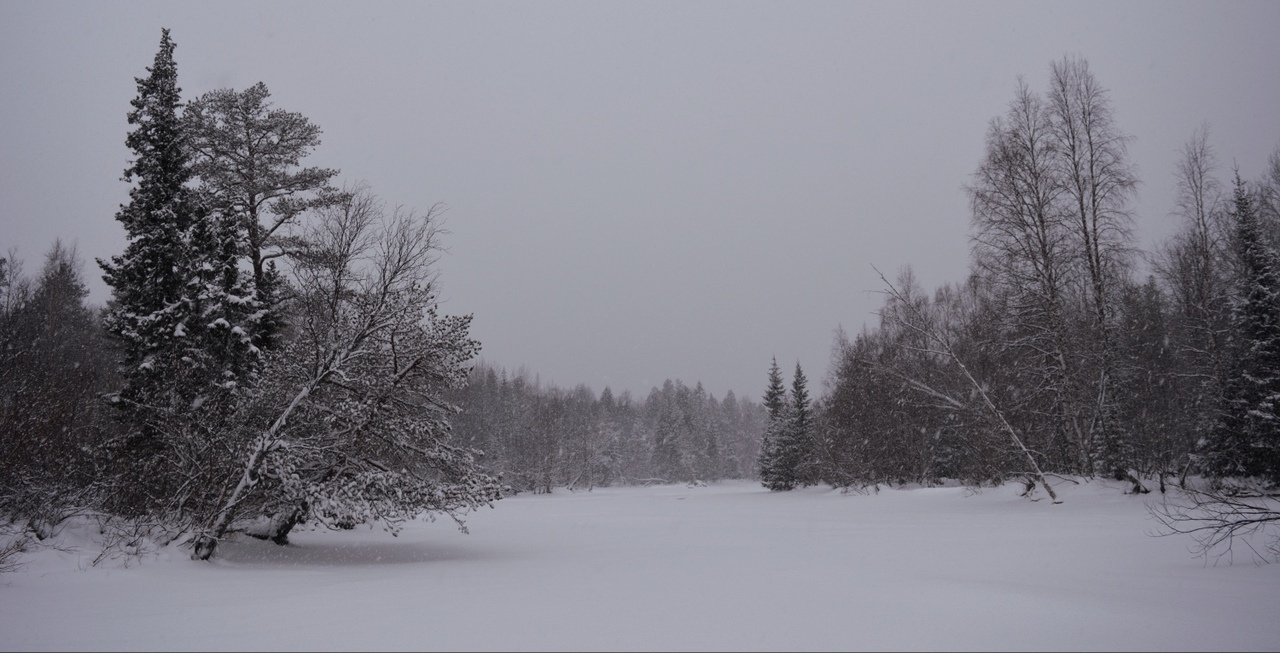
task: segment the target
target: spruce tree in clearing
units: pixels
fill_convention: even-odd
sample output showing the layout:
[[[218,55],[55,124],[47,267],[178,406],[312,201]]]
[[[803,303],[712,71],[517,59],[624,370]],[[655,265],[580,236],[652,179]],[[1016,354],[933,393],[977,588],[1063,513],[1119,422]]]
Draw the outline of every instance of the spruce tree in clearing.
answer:
[[[1273,482],[1280,482],[1280,261],[1264,240],[1256,208],[1252,198],[1237,174],[1232,212],[1236,229],[1235,243],[1240,271],[1239,286],[1232,310],[1232,319],[1236,339],[1234,369],[1225,389],[1222,419],[1204,451],[1209,471],[1218,476],[1261,476]]]
[[[187,316],[178,310],[186,293],[187,278],[180,272],[185,266],[185,239],[200,210],[187,183],[191,177],[178,119],[179,89],[176,84],[176,66],[172,57],[174,46],[166,29],[149,76],[137,79],[138,92],[127,122],[137,127],[127,135],[126,143],[136,156],[125,172],[122,180],[137,183],[130,191],[130,203],[122,205],[115,218],[124,225],[129,242],[123,255],[112,257],[109,263],[99,260],[106,283],[112,287],[114,304],[106,319],[106,330],[121,341],[126,385],[119,398],[128,405],[135,405],[166,378],[168,370],[161,369],[160,353],[173,348],[173,342],[183,331],[179,326]]]
[[[148,77],[136,79],[138,92],[127,120],[134,127],[125,140],[135,156],[123,179],[134,183],[128,204],[122,206],[116,216],[125,228],[129,242],[123,255],[99,262],[114,298],[103,325],[118,345],[123,388],[112,399],[126,428],[122,440],[111,443],[117,487],[111,494],[112,509],[127,515],[186,513],[207,498],[197,495],[212,484],[193,482],[194,477],[217,473],[217,459],[230,447],[218,422],[234,407],[236,394],[251,383],[259,363],[248,319],[258,309],[252,296],[244,290],[237,264],[243,240],[234,223],[221,214],[209,211],[200,194],[191,188],[192,171],[179,112],[181,104],[172,41],[166,28]]]
[[[775,358],[772,363],[769,374],[769,381],[764,397],[764,405],[767,411],[767,423],[763,434],[759,457],[759,468],[762,484],[770,490],[781,491],[793,489],[797,485],[795,448],[790,421],[790,410],[780,372]]]
[[[798,361],[797,363],[792,384],[789,421],[789,439],[792,449],[794,475],[798,482],[806,486],[816,484],[819,476],[814,441],[814,427],[812,409],[807,388],[807,379]]]

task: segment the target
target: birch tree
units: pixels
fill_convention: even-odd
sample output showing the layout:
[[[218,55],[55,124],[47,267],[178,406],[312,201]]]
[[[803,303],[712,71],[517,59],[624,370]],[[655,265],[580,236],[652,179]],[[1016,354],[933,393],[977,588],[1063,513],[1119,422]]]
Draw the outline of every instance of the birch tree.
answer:
[[[974,266],[1010,304],[1001,345],[1017,351],[1028,374],[1031,388],[1039,395],[1041,406],[1036,409],[1045,416],[1069,467],[1081,473],[1091,472],[1089,429],[1083,422],[1072,339],[1068,328],[1069,284],[1075,273],[1072,251],[1073,232],[1069,214],[1062,210],[1061,201],[1065,189],[1057,165],[1059,153],[1050,114],[1042,99],[1020,79],[1015,97],[1004,117],[993,120],[988,131],[986,154],[969,189],[974,225],[973,250]]]
[[[1222,201],[1222,187],[1216,176],[1216,155],[1210,144],[1208,125],[1201,125],[1182,148],[1176,170],[1177,203],[1174,215],[1181,222],[1178,231],[1156,251],[1154,266],[1170,296],[1173,316],[1171,331],[1181,364],[1177,374],[1190,388],[1179,408],[1181,415],[1179,428],[1191,444],[1208,436],[1218,422],[1229,363],[1227,350],[1231,337],[1230,305],[1232,270],[1230,249],[1233,236]]]
[[[1080,349],[1089,368],[1086,379],[1093,387],[1087,437],[1094,473],[1123,474],[1132,460],[1131,446],[1115,413],[1117,400],[1117,356],[1114,334],[1115,306],[1127,276],[1127,266],[1132,250],[1132,217],[1128,206],[1138,182],[1126,155],[1129,138],[1118,129],[1106,90],[1102,88],[1083,59],[1066,57],[1052,64],[1048,96],[1049,128],[1054,143],[1053,152],[1062,186],[1060,198],[1070,227],[1072,253],[1082,274],[1081,294],[1090,317],[1086,330],[1088,345]]]
[[[970,410],[971,397],[1008,441],[1025,464],[1029,491],[1037,481],[1054,503],[1061,503],[1044,473],[1037,454],[1027,446],[1024,436],[1011,420],[1009,412],[989,389],[988,385],[976,376],[959,353],[952,329],[925,309],[923,304],[911,296],[909,285],[902,289],[882,278],[886,286],[889,300],[886,310],[889,319],[906,331],[918,336],[917,352],[946,361],[954,378],[964,384],[970,392],[965,394],[952,389],[955,381],[946,385],[940,382],[928,384],[909,377],[905,378],[913,389],[957,410]]]
[[[438,315],[434,264],[439,245],[438,207],[423,215],[397,210],[387,217],[380,202],[363,191],[322,209],[292,267],[296,298],[291,314],[293,327],[280,351],[272,356],[264,389],[251,410],[251,428],[257,431],[241,448],[238,465],[219,491],[221,499],[195,537],[193,557],[207,559],[241,516],[256,520],[240,526],[254,534],[283,542],[292,526],[307,520],[335,528],[349,528],[362,523],[379,523],[394,532],[403,522],[421,515],[446,514],[462,526],[464,514],[500,498],[500,485],[476,466],[476,452],[450,442],[450,419],[457,409],[443,399],[445,391],[463,383],[480,344],[468,337],[470,317]]]

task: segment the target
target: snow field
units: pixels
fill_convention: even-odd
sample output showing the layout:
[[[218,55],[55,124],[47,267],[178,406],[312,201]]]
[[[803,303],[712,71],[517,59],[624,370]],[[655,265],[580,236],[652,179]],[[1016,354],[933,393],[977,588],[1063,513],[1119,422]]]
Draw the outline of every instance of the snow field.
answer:
[[[248,539],[228,544],[214,563],[191,562],[185,549],[166,551],[125,568],[109,563],[90,569],[91,545],[76,552],[39,551],[22,571],[0,577],[0,649],[177,649],[662,650],[987,649],[1000,650],[1275,650],[1280,647],[1280,566],[1255,566],[1246,553],[1217,567],[1191,555],[1187,537],[1153,538],[1144,498],[1124,495],[1118,486],[1096,482],[1058,485],[1064,504],[1023,500],[1016,485],[975,492],[962,488],[887,490],[868,495],[843,494],[822,487],[772,494],[753,482],[726,482],[704,487],[609,488],[509,498],[470,517],[466,536],[447,521],[409,524],[398,538],[377,530],[298,532],[288,548]]]

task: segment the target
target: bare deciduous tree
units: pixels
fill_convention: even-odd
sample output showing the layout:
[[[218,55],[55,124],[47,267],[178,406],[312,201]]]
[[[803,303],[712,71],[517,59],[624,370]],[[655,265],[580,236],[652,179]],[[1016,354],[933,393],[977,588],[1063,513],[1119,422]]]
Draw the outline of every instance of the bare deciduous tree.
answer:
[[[1160,535],[1191,535],[1197,543],[1197,553],[1207,559],[1233,561],[1237,544],[1243,545],[1258,562],[1280,560],[1280,500],[1274,491],[1267,491],[1253,484],[1221,483],[1205,488],[1185,487],[1172,495],[1167,496],[1163,502],[1150,508],[1151,515],[1163,526]]]
[[[924,303],[911,295],[909,284],[906,291],[900,289],[882,276],[890,300],[886,310],[890,315],[889,320],[919,337],[913,348],[919,353],[945,361],[968,388],[979,405],[1008,437],[1009,441],[1026,462],[1029,475],[1039,483],[1055,504],[1060,501],[1048,481],[1034,452],[1028,448],[1018,430],[1010,420],[1008,413],[997,402],[985,383],[976,377],[958,354],[949,328],[926,310]],[[938,383],[929,384],[907,376],[902,376],[914,389],[960,410],[968,409],[969,401],[967,396]]]
[[[445,513],[461,524],[465,512],[500,498],[499,485],[476,467],[473,451],[449,443],[450,419],[457,410],[443,399],[444,392],[463,383],[479,344],[468,337],[470,316],[449,317],[437,315],[433,266],[439,243],[438,206],[423,216],[398,210],[386,218],[381,203],[364,191],[322,209],[293,268],[296,291],[292,320],[294,331],[268,367],[262,396],[250,413],[267,418],[242,452],[237,470],[220,493],[223,498],[196,538],[194,557],[208,558],[241,514],[258,515],[268,523],[247,526],[252,533],[282,541],[297,522],[310,519],[337,529],[375,521],[394,531],[401,522],[422,514]]]
[[[1069,329],[1070,297],[1069,284],[1076,275],[1072,224],[1061,203],[1065,189],[1058,165],[1059,154],[1050,114],[1042,99],[1020,79],[1017,93],[1004,119],[994,119],[988,132],[986,156],[978,168],[970,192],[975,232],[973,250],[975,267],[1008,302],[1007,324],[1000,344],[1018,353],[1021,365],[1034,377],[1029,381],[1042,397],[1038,408],[1029,401],[1030,410],[1040,412],[1077,471],[1088,474],[1091,470],[1089,433],[1078,378],[1078,358]]]
[[[1050,130],[1056,145],[1053,149],[1062,187],[1061,203],[1071,225],[1073,255],[1084,277],[1078,285],[1092,318],[1087,332],[1088,345],[1079,348],[1088,379],[1095,379],[1092,405],[1088,415],[1088,447],[1094,473],[1123,473],[1132,463],[1132,449],[1115,418],[1118,357],[1113,335],[1115,312],[1120,290],[1128,278],[1128,264],[1132,254],[1132,218],[1129,205],[1138,181],[1127,158],[1128,138],[1117,128],[1106,90],[1101,87],[1083,59],[1066,57],[1052,64],[1048,100]]]
[[[1221,184],[1215,176],[1216,158],[1209,141],[1208,125],[1201,125],[1183,147],[1177,169],[1177,208],[1175,214],[1182,222],[1179,230],[1155,253],[1154,266],[1173,302],[1171,333],[1181,362],[1177,374],[1188,381],[1190,394],[1180,407],[1185,414],[1178,420],[1183,439],[1190,445],[1207,436],[1217,423],[1229,363],[1227,348],[1231,332],[1230,309],[1233,271],[1230,259],[1231,228],[1223,202]]]

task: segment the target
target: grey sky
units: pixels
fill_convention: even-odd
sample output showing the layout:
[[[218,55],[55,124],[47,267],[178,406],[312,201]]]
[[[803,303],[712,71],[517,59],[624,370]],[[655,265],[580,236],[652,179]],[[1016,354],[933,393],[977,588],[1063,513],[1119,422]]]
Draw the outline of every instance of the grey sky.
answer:
[[[666,378],[701,381],[718,397],[730,389],[758,400],[771,355],[788,371],[799,359],[812,381],[823,378],[836,325],[858,331],[882,302],[872,264],[889,274],[910,263],[927,287],[964,278],[967,269],[969,213],[963,187],[979,161],[989,119],[1005,111],[1019,74],[1043,91],[1050,62],[1067,54],[1083,55],[1111,95],[1121,128],[1136,138],[1130,150],[1143,182],[1136,208],[1139,244],[1147,249],[1170,232],[1176,150],[1206,120],[1227,177],[1233,160],[1246,178],[1256,177],[1280,138],[1280,3],[690,3],[8,3],[0,6],[0,248],[18,247],[30,271],[56,236],[75,242],[89,261],[123,251],[125,235],[112,216],[129,189],[119,178],[127,162],[125,113],[166,26],[171,27],[184,97],[264,81],[277,107],[302,112],[325,130],[311,163],[341,168],[343,181],[365,180],[389,203],[421,208],[447,203],[450,253],[441,263],[447,312],[472,314],[485,359],[513,368],[523,364],[555,384],[631,390],[639,399]],[[105,302],[109,291],[91,263],[92,301]]]

